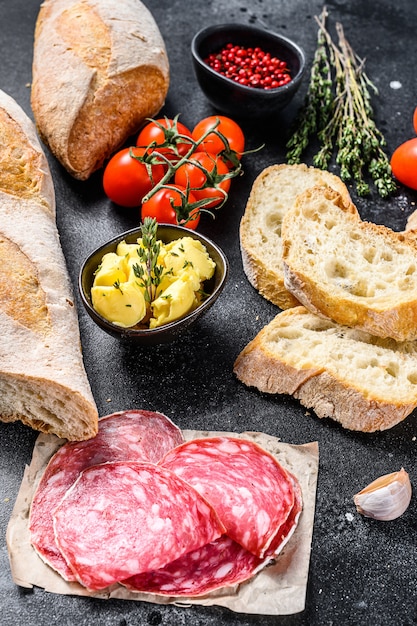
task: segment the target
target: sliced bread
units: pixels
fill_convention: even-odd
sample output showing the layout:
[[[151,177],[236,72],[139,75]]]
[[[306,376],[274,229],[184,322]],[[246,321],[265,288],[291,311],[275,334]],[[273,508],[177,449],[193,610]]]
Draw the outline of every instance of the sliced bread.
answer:
[[[417,339],[417,246],[414,231],[398,233],[384,226],[363,221],[345,203],[337,192],[327,187],[315,187],[298,196],[293,208],[288,211],[284,217],[282,227],[282,247],[285,286],[301,303],[313,312],[327,317],[340,324],[358,328],[381,337],[390,337],[398,341],[413,340]]]
[[[297,165],[288,165],[282,164],[268,167],[255,179],[240,225],[240,241],[243,269],[250,283],[261,295],[284,310],[298,304],[297,299],[285,288],[284,283],[281,246],[281,226],[284,215],[293,206],[296,196],[311,187],[326,184],[338,191],[346,204],[350,204],[349,192],[340,178],[328,172],[301,164]]]
[[[261,391],[273,394],[292,394],[303,406],[313,409],[319,418],[331,417],[347,429],[365,432],[372,432],[391,428],[409,415],[417,405],[417,342],[398,343],[391,339],[378,338],[359,330],[342,326],[311,313],[302,305],[277,314],[240,353],[234,365],[234,372],[240,381]]]

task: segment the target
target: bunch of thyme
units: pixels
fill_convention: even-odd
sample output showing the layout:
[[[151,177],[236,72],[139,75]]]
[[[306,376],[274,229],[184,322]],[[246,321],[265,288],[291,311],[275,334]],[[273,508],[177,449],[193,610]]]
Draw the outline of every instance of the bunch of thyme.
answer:
[[[133,269],[135,276],[141,281],[140,284],[144,289],[145,302],[152,303],[156,296],[157,289],[160,284],[164,274],[164,267],[158,263],[160,248],[160,243],[157,239],[157,222],[154,218],[146,217],[145,218],[141,227],[142,235],[142,246],[137,247],[137,252],[141,264],[135,263]]]
[[[287,163],[298,163],[313,134],[319,139],[320,147],[313,159],[313,164],[322,169],[327,169],[332,155],[336,152],[336,162],[340,168],[340,176],[344,182],[354,181],[359,196],[369,195],[370,188],[365,179],[367,174],[371,177],[376,188],[381,197],[386,197],[396,189],[389,161],[384,149],[386,143],[383,135],[375,124],[371,100],[371,90],[377,94],[377,90],[364,71],[364,61],[356,55],[346,38],[341,24],[337,22],[338,46],[334,43],[325,25],[327,13],[325,7],[320,17],[315,17],[319,27],[316,53],[313,62],[309,87],[304,104],[296,119],[296,129],[287,144]]]

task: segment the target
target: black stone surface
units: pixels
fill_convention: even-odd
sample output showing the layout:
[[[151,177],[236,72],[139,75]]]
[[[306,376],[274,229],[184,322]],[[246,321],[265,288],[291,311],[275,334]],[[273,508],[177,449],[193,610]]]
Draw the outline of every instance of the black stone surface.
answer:
[[[98,330],[80,307],[79,316],[86,367],[100,414],[136,407],[163,411],[182,427],[215,430],[261,430],[294,444],[319,441],[320,461],[316,511],[305,612],[293,616],[271,617],[236,614],[221,608],[177,608],[130,602],[97,600],[49,594],[38,588],[30,591],[17,588],[11,578],[5,539],[6,528],[25,468],[29,462],[37,434],[20,424],[0,424],[0,622],[6,626],[17,624],[28,625],[131,626],[135,625],[240,626],[277,624],[281,626],[367,624],[382,626],[417,624],[416,521],[415,496],[408,510],[397,522],[376,522],[356,515],[352,495],[377,476],[405,467],[416,485],[416,414],[388,432],[370,435],[346,432],[333,422],[316,419],[289,397],[269,397],[243,387],[232,375],[233,362],[242,348],[278,310],[257,294],[243,275],[238,238],[238,227],[253,180],[265,166],[283,161],[288,128],[305,93],[306,82],[292,104],[270,121],[243,124],[249,149],[265,143],[265,149],[244,158],[245,175],[233,183],[230,199],[215,221],[203,219],[200,230],[222,246],[229,258],[231,269],[228,285],[214,308],[189,332],[174,344],[145,349],[123,345]],[[340,20],[353,47],[366,61],[366,70],[380,92],[373,99],[377,124],[385,134],[390,154],[398,144],[413,136],[412,114],[417,103],[416,61],[417,57],[417,4],[412,0],[331,0],[328,4],[330,29]],[[321,12],[322,4],[316,0],[154,0],[147,0],[165,39],[170,60],[172,83],[163,113],[172,116],[180,112],[182,121],[191,127],[203,117],[214,112],[198,88],[193,75],[189,46],[195,31],[209,24],[231,21],[256,24],[285,34],[303,46],[310,67],[315,47],[317,30],[314,15]],[[103,196],[100,172],[84,184],[71,179],[48,152],[57,195],[57,221],[68,266],[75,288],[80,264],[88,252],[107,239],[138,224],[136,213],[116,209]],[[30,91],[33,31],[40,4],[38,0],[0,0],[0,88],[12,95],[30,116]],[[383,201],[374,192],[366,200],[351,192],[363,217],[402,230],[408,215],[415,209],[416,193],[400,187],[397,196]]]

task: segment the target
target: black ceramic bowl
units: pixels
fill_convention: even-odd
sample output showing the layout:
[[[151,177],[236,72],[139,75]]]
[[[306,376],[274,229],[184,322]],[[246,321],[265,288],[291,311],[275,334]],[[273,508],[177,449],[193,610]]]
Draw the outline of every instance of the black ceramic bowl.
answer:
[[[100,328],[112,336],[124,340],[132,341],[145,346],[171,342],[205,313],[215,302],[224,288],[228,274],[229,266],[227,258],[223,252],[214,242],[197,232],[184,227],[165,224],[158,224],[157,236],[164,244],[184,236],[190,236],[200,241],[206,248],[210,256],[216,264],[215,274],[210,280],[205,282],[204,289],[209,295],[194,311],[182,318],[153,329],[147,329],[121,328],[105,319],[94,310],[91,299],[91,288],[93,284],[95,271],[99,265],[104,254],[115,251],[119,242],[135,243],[141,235],[141,229],[137,228],[124,232],[93,251],[86,259],[81,267],[79,277],[79,289],[82,301],[88,314]]]
[[[268,116],[288,105],[300,86],[305,70],[305,56],[303,51],[296,43],[281,35],[248,25],[234,23],[214,25],[197,32],[192,41],[191,48],[194,70],[200,86],[207,98],[214,107],[232,117],[255,117]],[[286,62],[292,78],[290,82],[280,87],[268,90],[241,85],[217,72],[204,61],[212,53],[217,52],[229,43],[249,47],[259,47]]]

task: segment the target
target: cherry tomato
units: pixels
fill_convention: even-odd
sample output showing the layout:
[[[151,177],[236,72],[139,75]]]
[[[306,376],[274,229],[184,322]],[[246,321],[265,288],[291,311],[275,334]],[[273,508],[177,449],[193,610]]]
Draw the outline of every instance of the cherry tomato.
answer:
[[[417,106],[414,111],[413,118],[413,123],[415,132],[417,133]]]
[[[391,160],[391,166],[393,174],[400,182],[406,186],[417,190],[417,138],[413,138],[398,146],[392,155]]]
[[[219,123],[215,130],[221,133],[228,141],[230,149],[241,156],[244,150],[245,144],[245,140],[243,132],[239,125],[233,120],[227,117],[219,115],[216,115],[205,118],[197,123],[192,132],[192,138],[197,141],[219,121]],[[207,138],[199,145],[198,149],[207,151],[213,154],[219,154],[226,149],[224,141],[214,132],[208,134]]]
[[[178,136],[178,134],[191,138],[191,131],[183,124],[175,119],[161,118],[150,122],[142,129],[137,138],[136,145],[138,146],[147,147],[154,143],[159,152],[167,156],[170,160],[175,161],[180,157],[185,156],[192,146],[192,141],[188,141]],[[165,143],[173,144],[159,148],[158,147]]]
[[[128,207],[135,207],[140,205],[143,197],[153,188],[153,186],[163,178],[166,169],[161,164],[151,165],[151,178],[145,164],[136,159],[135,156],[142,156],[146,153],[145,149],[133,147],[122,149],[113,156],[108,163],[104,171],[103,180],[103,187],[106,194],[112,201],[121,206]]]
[[[189,161],[180,166],[175,173],[174,182],[183,187],[189,187],[197,200],[212,198],[214,200],[201,208],[212,208],[219,205],[224,199],[230,188],[231,178],[222,178],[229,173],[229,169],[220,156],[202,152],[195,152],[191,157]],[[208,176],[199,166],[201,166],[212,176]]]
[[[184,202],[184,197],[187,193],[186,189],[178,185],[170,185],[160,189],[145,202],[142,204],[141,215],[142,222],[146,216],[154,218],[160,223],[179,224],[195,231],[200,220],[200,214],[197,209],[191,210],[191,219],[186,222],[183,218],[178,220],[176,211],[174,206],[181,210]],[[195,196],[190,192],[188,192],[188,205],[196,202]]]

